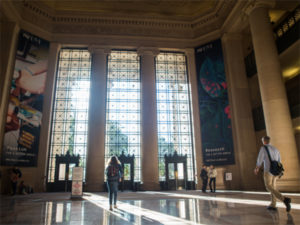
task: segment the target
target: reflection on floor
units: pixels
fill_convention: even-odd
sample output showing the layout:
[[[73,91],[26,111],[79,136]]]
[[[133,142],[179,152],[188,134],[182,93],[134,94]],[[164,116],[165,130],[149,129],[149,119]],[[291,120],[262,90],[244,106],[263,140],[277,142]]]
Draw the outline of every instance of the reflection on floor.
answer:
[[[176,224],[180,225],[189,224],[236,224],[240,225],[245,224],[300,224],[300,194],[285,194],[292,198],[292,209],[290,213],[286,213],[285,207],[282,203],[278,203],[278,211],[269,211],[265,208],[269,203],[269,194],[265,192],[249,192],[227,191],[220,191],[216,193],[203,193],[199,191],[176,191],[172,192],[127,192],[119,193],[118,209],[110,211],[108,207],[107,193],[85,193],[82,200],[70,200],[70,193],[40,193],[31,195],[9,196],[0,196],[0,224],[44,224],[48,225],[53,224],[67,224],[90,225],[94,224],[107,225],[119,225],[134,224],[138,225],[151,224]]]

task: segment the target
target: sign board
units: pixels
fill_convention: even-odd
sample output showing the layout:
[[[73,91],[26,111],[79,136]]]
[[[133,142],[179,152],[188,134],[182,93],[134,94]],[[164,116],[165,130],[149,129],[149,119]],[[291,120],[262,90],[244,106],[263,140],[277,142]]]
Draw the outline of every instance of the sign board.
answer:
[[[84,182],[80,181],[72,181],[72,197],[81,197],[82,195],[82,188],[83,184],[82,183]]]
[[[83,179],[83,168],[81,167],[74,167],[72,170],[72,180],[78,181],[82,181]]]
[[[232,179],[232,173],[225,173],[225,180],[227,181],[231,181]]]
[[[74,167],[72,171],[72,197],[81,197],[83,193],[82,189],[83,185],[83,168],[81,167]]]

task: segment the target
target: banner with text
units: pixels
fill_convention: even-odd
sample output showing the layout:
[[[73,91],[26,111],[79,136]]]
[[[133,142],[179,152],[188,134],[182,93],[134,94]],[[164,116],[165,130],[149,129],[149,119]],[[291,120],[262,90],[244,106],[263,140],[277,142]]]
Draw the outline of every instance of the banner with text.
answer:
[[[11,86],[5,130],[3,147],[1,157],[1,165],[18,166],[22,166],[33,167],[37,165],[38,150],[42,115],[43,96],[47,74],[47,69],[49,46],[49,42],[24,31],[20,31],[15,63],[14,72]]]
[[[210,43],[201,46],[195,49],[197,70],[200,118],[202,143],[203,163],[207,165],[225,165],[234,164],[234,157],[232,133],[230,111],[224,65],[221,42],[219,39]]]

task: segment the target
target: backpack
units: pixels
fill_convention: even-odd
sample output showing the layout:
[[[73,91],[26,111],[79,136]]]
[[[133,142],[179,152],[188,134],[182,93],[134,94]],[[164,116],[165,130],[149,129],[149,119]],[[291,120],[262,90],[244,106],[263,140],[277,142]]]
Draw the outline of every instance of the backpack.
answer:
[[[283,174],[284,169],[282,164],[279,162],[275,160],[272,160],[270,156],[269,150],[268,150],[267,146],[264,146],[267,152],[269,160],[270,160],[270,173],[275,176],[280,176],[280,178]]]
[[[107,176],[110,177],[114,177],[119,175],[119,167],[114,165],[109,165],[107,171]]]

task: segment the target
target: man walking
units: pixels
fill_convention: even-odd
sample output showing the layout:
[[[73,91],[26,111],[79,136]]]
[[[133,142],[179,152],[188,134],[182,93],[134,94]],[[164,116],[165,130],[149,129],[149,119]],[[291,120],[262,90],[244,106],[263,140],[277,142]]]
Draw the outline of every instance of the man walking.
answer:
[[[271,159],[280,162],[280,154],[279,152],[274,146],[270,145],[270,137],[266,136],[265,135],[262,139],[264,146],[261,147],[258,156],[255,170],[254,171],[255,175],[257,175],[261,166],[263,162],[264,166],[264,181],[266,189],[271,193],[271,204],[266,208],[269,210],[277,210],[276,205],[276,197],[284,203],[286,207],[286,211],[289,212],[291,209],[291,199],[283,196],[276,188],[276,181],[278,177],[279,176],[275,176],[270,173],[270,162],[267,151],[269,151],[269,152]]]

